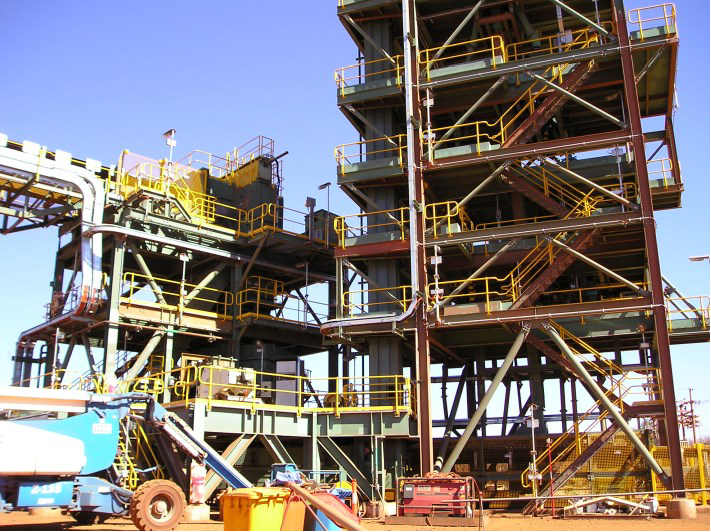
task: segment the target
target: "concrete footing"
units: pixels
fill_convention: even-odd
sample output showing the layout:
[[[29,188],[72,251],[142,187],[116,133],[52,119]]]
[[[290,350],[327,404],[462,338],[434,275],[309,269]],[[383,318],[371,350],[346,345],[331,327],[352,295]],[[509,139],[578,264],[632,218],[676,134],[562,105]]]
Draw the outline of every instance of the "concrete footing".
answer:
[[[55,507],[39,507],[35,508],[30,508],[28,512],[30,516],[41,517],[52,517],[61,516],[62,512],[61,508]]]
[[[185,522],[202,522],[210,520],[210,509],[209,505],[205,504],[191,504],[186,506],[184,513],[183,520]]]
[[[691,519],[695,518],[697,514],[696,509],[696,504],[693,499],[683,498],[675,498],[668,501],[666,505],[666,512],[667,518],[674,519]]]

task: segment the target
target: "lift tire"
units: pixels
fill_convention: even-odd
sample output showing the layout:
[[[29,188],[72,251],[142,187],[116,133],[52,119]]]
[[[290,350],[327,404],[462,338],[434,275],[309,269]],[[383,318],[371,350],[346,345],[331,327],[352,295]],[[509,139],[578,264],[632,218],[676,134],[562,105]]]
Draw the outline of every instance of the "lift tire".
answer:
[[[134,491],[130,507],[130,517],[135,526],[141,531],[156,531],[173,530],[181,521],[186,505],[186,500],[182,490],[173,481],[157,479],[145,482]]]

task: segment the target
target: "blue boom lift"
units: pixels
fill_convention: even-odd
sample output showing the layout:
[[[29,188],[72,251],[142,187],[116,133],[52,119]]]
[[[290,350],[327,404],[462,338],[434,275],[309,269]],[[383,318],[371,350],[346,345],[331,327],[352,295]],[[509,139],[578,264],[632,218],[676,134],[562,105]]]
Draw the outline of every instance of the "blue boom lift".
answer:
[[[160,436],[168,439],[194,460],[211,468],[232,488],[251,487],[251,483],[221,458],[219,454],[193,432],[186,423],[174,414],[165,410],[152,396],[140,393],[112,395],[10,387],[0,387],[0,409],[15,409],[52,410],[52,405],[62,405],[58,410],[75,413],[63,419],[14,419],[0,422],[0,511],[41,507],[64,507],[81,525],[102,522],[109,517],[129,515],[139,530],[172,530],[179,522],[186,504],[184,493],[175,482],[161,479],[146,481],[133,492],[116,485],[111,467],[118,452],[120,423],[126,416],[132,416],[156,429]]]

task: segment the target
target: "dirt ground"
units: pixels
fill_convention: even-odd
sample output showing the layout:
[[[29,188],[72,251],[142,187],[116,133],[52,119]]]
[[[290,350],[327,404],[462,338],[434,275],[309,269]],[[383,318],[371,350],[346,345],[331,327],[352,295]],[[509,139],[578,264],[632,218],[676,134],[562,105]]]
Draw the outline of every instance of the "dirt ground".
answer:
[[[524,517],[514,514],[498,514],[491,517],[485,530],[492,531],[520,530],[527,531],[618,530],[623,531],[710,531],[709,507],[698,507],[697,518],[692,520],[669,520],[661,518],[617,517],[603,516],[592,518],[580,518],[574,517],[562,519]],[[0,514],[0,530],[68,530],[102,530],[131,531],[136,529],[128,519],[122,518],[109,520],[102,525],[86,526],[74,526],[75,522],[71,517],[60,515],[43,517],[31,516],[26,512],[13,512],[9,514]],[[365,520],[361,523],[369,530],[409,531],[422,529],[414,526],[385,526],[379,521]],[[222,523],[215,521],[185,524],[179,526],[177,530],[223,530]],[[436,530],[453,531],[453,527],[426,527],[425,530]]]

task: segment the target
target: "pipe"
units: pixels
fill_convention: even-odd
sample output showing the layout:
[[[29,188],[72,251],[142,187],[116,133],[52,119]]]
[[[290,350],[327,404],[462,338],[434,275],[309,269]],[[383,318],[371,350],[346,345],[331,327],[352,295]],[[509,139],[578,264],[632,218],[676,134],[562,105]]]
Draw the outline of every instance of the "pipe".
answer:
[[[408,53],[404,58],[404,77],[407,131],[407,172],[409,219],[409,226],[410,236],[409,241],[410,259],[410,273],[412,298],[407,308],[401,314],[394,316],[386,316],[375,318],[362,318],[328,321],[320,328],[340,328],[355,325],[375,325],[385,323],[400,323],[414,315],[421,298],[416,291],[419,284],[419,274],[415,258],[418,252],[417,231],[417,224],[418,204],[415,191],[415,180],[416,166],[414,149],[409,149],[414,145],[415,137],[414,111],[412,93],[414,89],[414,74],[411,67],[416,58],[411,58]],[[403,25],[407,21],[403,15]],[[410,47],[405,47],[408,51]]]
[[[164,305],[168,305],[163,295],[162,290],[155,280],[147,264],[140,253],[137,248],[133,243],[129,243],[128,246],[131,251],[133,256],[142,272],[146,277],[151,288],[158,302]]]
[[[699,319],[703,320],[703,315],[699,309],[695,309],[691,303],[687,299],[662,273],[661,278],[667,285],[670,290],[674,293],[679,296],[679,297],[685,304],[689,309],[691,311],[696,314]]]
[[[470,420],[463,434],[458,440],[453,450],[442,467],[441,472],[446,473],[450,472],[487,408],[495,392],[518,353],[525,338],[530,330],[530,324],[524,323],[515,340],[485,394],[481,400],[473,416]]]
[[[235,253],[226,251],[212,247],[193,243],[159,235],[151,234],[122,226],[111,224],[99,224],[86,230],[84,234],[93,235],[101,233],[121,235],[158,243],[217,257],[238,262],[250,262],[250,257]],[[302,271],[265,261],[256,260],[255,264],[279,271],[283,271],[291,273],[302,273]],[[330,276],[310,273],[310,276],[320,281],[327,282],[335,280],[334,276]]]
[[[641,288],[635,284],[611,270],[605,267],[581,253],[554,238],[547,237],[547,240],[568,252],[577,258],[627,286],[637,293],[644,295],[649,295],[648,291]]]
[[[452,135],[456,127],[465,122],[491,95],[506,79],[506,76],[501,76],[464,114],[435,144],[432,148],[433,153],[441,144]]]
[[[225,267],[226,263],[222,262],[216,267],[202,279],[184,299],[182,303],[182,307],[187,307],[191,303],[194,298],[198,296],[200,292],[218,276]]]
[[[559,164],[547,158],[542,158],[541,161],[545,164],[553,167],[571,177],[587,185],[601,193],[627,206],[630,206],[630,201],[597,184]]]
[[[473,273],[451,293],[442,300],[436,303],[435,309],[441,307],[460,293],[474,280],[491,266],[499,257],[510,249],[514,245],[518,242],[519,238],[514,238],[505,245],[491,257],[479,268]]]
[[[73,166],[70,170],[59,167],[56,162],[46,158],[47,149],[43,146],[37,156],[4,147],[0,151],[0,167],[27,178],[53,183],[69,184],[73,189],[78,189],[82,197],[81,220],[82,235],[81,240],[81,272],[80,299],[77,307],[41,325],[22,332],[18,339],[18,345],[25,343],[30,336],[37,331],[46,330],[75,316],[86,316],[92,314],[98,302],[98,295],[102,282],[102,240],[100,235],[92,236],[84,234],[85,229],[91,225],[103,222],[104,202],[104,186],[91,171]]]
[[[433,63],[444,53],[446,47],[450,45],[452,42],[466,25],[478,11],[483,4],[484,0],[479,0],[476,4],[465,17],[459,25],[440,48],[433,58],[428,62]]]
[[[456,419],[456,415],[465,384],[469,373],[469,365],[465,364],[463,368],[453,401],[452,407],[447,422],[446,428],[438,450],[436,459],[433,467],[434,471],[439,471],[441,468],[444,461],[444,453],[445,455],[449,443]],[[442,386],[446,388],[446,384],[444,381]]]
[[[535,73],[531,71],[527,71],[528,75],[563,94],[568,98],[574,101],[615,124],[619,127],[623,129],[627,127],[625,123],[612,115],[593,105],[573,93]]]
[[[154,333],[141,352],[136,358],[135,361],[131,367],[126,373],[124,379],[126,381],[134,379],[139,374],[145,363],[158,345],[166,333],[166,329],[160,329]]]
[[[565,342],[550,323],[546,322],[543,325],[544,330],[575,367],[577,372],[589,389],[595,396],[600,404],[603,405],[621,430],[625,433],[639,453],[642,455],[652,471],[658,475],[665,485],[671,485],[671,480],[637,436],[595,381],[587,371]]]
[[[472,199],[491,182],[496,178],[511,165],[511,161],[505,161],[493,172],[471,191],[461,200],[457,204],[455,208],[448,212],[448,216],[454,214],[462,207],[468,203]],[[438,227],[444,222],[445,218],[443,217],[434,225],[432,229],[428,230],[427,233],[436,233]]]
[[[554,4],[562,9],[566,11],[574,17],[586,24],[594,28],[601,33],[606,36],[611,36],[610,33],[601,26],[597,24],[578,12],[571,8],[560,0],[549,0]]]
[[[325,504],[316,497],[296,484],[290,482],[285,485],[303,499],[310,504],[320,510],[330,519],[339,526],[347,530],[358,531],[364,531],[368,529],[361,526],[345,514],[335,510],[332,506]]]

